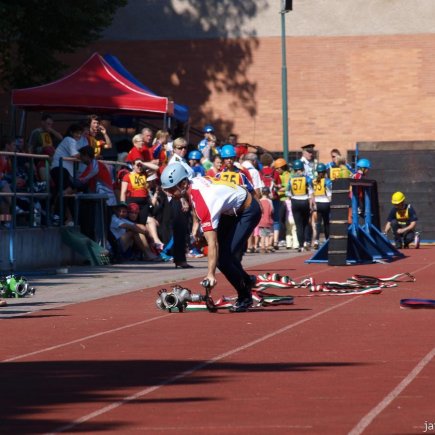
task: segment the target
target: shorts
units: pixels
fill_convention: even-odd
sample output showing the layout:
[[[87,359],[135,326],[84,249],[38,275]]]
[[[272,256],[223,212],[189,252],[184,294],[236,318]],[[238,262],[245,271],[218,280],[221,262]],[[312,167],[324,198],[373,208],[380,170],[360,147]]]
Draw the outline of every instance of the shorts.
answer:
[[[272,235],[272,228],[268,227],[260,227],[259,231],[260,237],[268,237]]]

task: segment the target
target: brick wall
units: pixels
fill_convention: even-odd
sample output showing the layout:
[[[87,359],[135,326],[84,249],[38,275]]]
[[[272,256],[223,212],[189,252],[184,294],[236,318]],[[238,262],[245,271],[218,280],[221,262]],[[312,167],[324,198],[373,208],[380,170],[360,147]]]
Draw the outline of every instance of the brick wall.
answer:
[[[361,36],[343,37],[287,37],[287,46],[289,135],[291,151],[308,142],[316,142],[322,161],[328,161],[330,148],[336,147],[344,151],[354,148],[356,141],[381,141],[434,140],[435,109],[435,35],[416,35]],[[282,146],[281,93],[281,54],[280,37],[236,40],[156,41],[103,41],[67,59],[71,64],[78,65],[94,51],[114,54],[140,80],[158,93],[171,96],[178,102],[189,105],[192,115],[192,125],[200,128],[205,121],[216,125],[222,138],[230,131],[238,132],[241,141],[262,145],[272,150],[280,150]]]

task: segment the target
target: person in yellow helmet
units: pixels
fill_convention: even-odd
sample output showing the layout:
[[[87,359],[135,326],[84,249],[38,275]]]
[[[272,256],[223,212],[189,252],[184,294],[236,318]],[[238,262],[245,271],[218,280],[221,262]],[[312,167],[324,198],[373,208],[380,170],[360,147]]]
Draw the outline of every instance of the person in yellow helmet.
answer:
[[[409,204],[405,202],[405,195],[400,191],[393,193],[391,201],[393,206],[388,216],[384,231],[386,235],[390,230],[393,232],[395,245],[397,249],[408,248],[411,243],[416,240],[415,247],[419,248],[419,240],[418,233],[416,233],[417,215],[413,207]]]

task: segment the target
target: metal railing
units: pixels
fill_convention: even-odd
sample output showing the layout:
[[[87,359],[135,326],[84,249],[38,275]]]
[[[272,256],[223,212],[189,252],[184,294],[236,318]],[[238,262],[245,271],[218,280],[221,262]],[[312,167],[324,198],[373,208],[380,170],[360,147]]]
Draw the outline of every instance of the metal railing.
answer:
[[[47,217],[46,224],[49,223],[48,217],[50,216],[50,203],[51,197],[49,180],[50,178],[49,170],[50,172],[49,156],[47,155],[20,153],[4,151],[0,151],[0,156],[6,156],[11,158],[12,165],[11,182],[11,192],[0,192],[0,197],[11,197],[10,211],[12,228],[15,228],[17,223],[17,198],[29,198],[29,226],[35,226],[35,199],[40,199],[45,200],[45,213]],[[35,160],[45,160],[45,171],[46,187],[45,192],[35,192]],[[17,180],[18,158],[26,159],[24,165],[26,168],[27,180],[26,191],[17,191]]]
[[[78,165],[81,161],[79,159],[71,157],[64,157],[59,159],[60,176],[59,181],[59,201],[60,199],[59,209],[60,225],[64,225],[65,212],[64,207],[64,198],[74,198],[76,201],[81,198],[85,199],[87,197],[85,195],[78,193],[71,194],[65,195],[64,191],[63,162],[68,161],[73,162],[74,166],[73,174],[73,178],[75,178],[77,174]],[[99,160],[99,162],[109,165],[113,166],[115,168],[121,166],[128,167],[128,164],[124,162],[107,160]],[[77,225],[77,213],[74,213],[74,224]],[[115,178],[115,170],[111,177]],[[91,197],[91,195],[88,196]]]

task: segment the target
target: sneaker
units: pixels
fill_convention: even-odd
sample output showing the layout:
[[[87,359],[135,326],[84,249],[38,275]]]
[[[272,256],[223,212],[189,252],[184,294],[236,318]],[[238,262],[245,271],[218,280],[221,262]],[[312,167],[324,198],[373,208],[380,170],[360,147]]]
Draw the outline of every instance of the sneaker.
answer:
[[[318,249],[319,247],[319,241],[317,240],[315,240],[313,246],[314,249]]]
[[[252,306],[253,302],[252,295],[251,297],[247,297],[240,299],[238,297],[234,305],[230,308],[230,312],[245,312]]]
[[[160,252],[159,257],[160,255],[160,257],[164,262],[168,262],[173,261],[173,257],[164,253],[165,252]]]
[[[60,216],[55,214],[55,215],[52,216],[52,224],[55,226],[59,226],[60,224]]]
[[[278,242],[278,247],[286,247],[286,243],[285,240],[282,240]]]
[[[420,234],[419,232],[415,232],[414,243],[414,245],[415,249],[419,249],[420,245]]]
[[[204,257],[204,254],[200,252],[195,248],[194,248],[190,250],[187,255],[188,258],[200,258]]]

